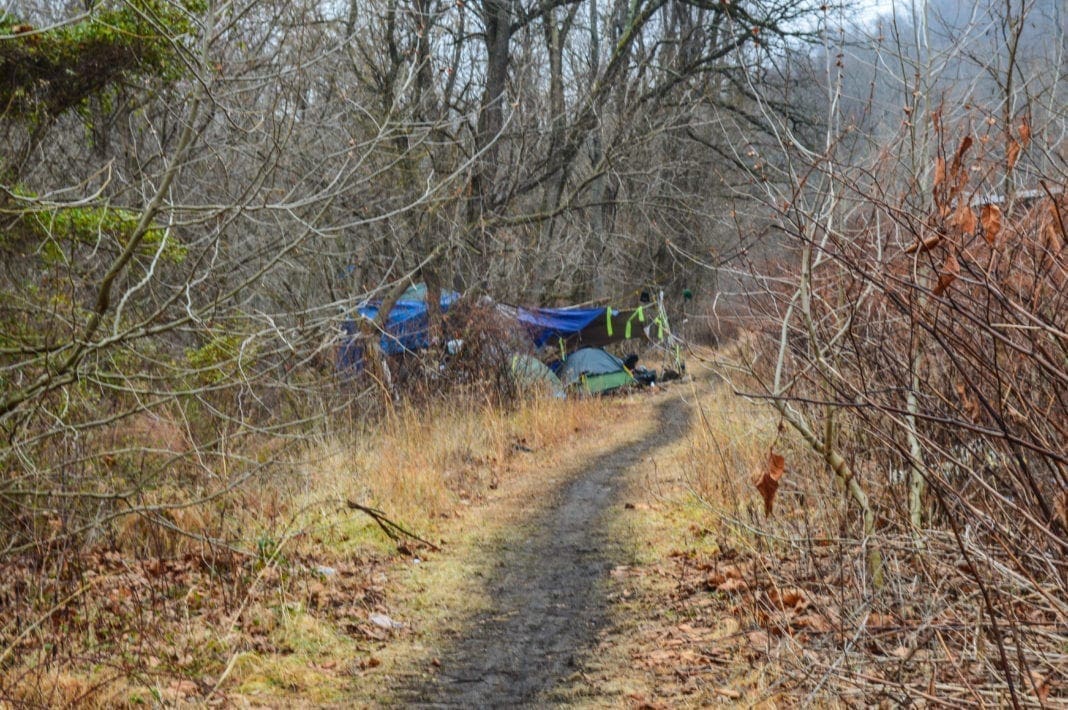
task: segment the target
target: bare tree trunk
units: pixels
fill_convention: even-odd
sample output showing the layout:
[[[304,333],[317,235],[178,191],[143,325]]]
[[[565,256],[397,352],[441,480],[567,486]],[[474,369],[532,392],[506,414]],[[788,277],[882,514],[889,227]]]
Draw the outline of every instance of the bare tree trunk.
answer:
[[[468,221],[473,225],[494,208],[499,148],[498,142],[503,125],[503,104],[509,67],[512,12],[512,0],[483,0],[482,9],[485,28],[485,45],[487,54],[486,81],[478,117],[476,148],[481,154],[472,173],[468,211]]]

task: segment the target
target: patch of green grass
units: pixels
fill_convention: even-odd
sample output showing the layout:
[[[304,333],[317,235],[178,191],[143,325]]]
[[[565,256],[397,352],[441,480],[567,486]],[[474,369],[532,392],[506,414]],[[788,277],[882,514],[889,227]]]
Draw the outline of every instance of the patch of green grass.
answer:
[[[348,682],[346,675],[349,667],[364,652],[355,641],[341,632],[333,625],[310,614],[300,604],[280,605],[275,609],[276,625],[269,635],[270,645],[279,651],[268,653],[249,651],[236,653],[229,662],[231,669],[228,681],[242,695],[298,698],[306,702],[335,702],[346,695]]]

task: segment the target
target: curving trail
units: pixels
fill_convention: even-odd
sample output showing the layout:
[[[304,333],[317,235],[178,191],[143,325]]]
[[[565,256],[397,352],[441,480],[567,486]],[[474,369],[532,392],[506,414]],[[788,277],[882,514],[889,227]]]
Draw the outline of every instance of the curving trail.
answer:
[[[448,648],[439,649],[440,668],[431,670],[432,676],[397,691],[396,702],[406,707],[510,707],[543,705],[550,701],[544,696],[572,673],[606,619],[605,581],[617,561],[619,545],[608,536],[606,522],[638,460],[673,442],[685,432],[690,414],[682,400],[673,396],[660,403],[655,411],[659,425],[647,436],[596,458],[553,496],[555,500],[524,524],[520,541],[488,553],[498,556],[493,577],[486,583],[495,602],[493,609],[472,619]]]

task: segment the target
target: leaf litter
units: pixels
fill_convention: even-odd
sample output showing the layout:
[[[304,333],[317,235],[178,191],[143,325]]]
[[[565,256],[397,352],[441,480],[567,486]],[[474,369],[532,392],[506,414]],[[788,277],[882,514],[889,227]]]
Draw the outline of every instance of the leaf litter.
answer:
[[[140,559],[102,547],[78,555],[67,574],[57,574],[44,585],[30,560],[13,560],[0,574],[0,606],[6,611],[0,626],[0,647],[20,657],[21,665],[0,678],[0,695],[32,702],[63,703],[59,688],[44,696],[21,685],[95,658],[127,679],[134,698],[138,687],[149,688],[169,702],[227,702],[228,690],[220,687],[229,660],[241,655],[284,656],[305,652],[314,661],[318,673],[335,674],[368,665],[360,660],[386,638],[405,629],[404,624],[391,618],[385,603],[387,558],[372,554],[329,563],[300,555],[267,566],[257,557],[228,552],[190,553],[171,559]],[[299,649],[299,639],[289,638],[284,627],[302,615],[327,622],[350,636],[352,658],[319,658],[313,649]],[[92,594],[76,594],[78,589],[92,589]],[[323,648],[325,655],[338,649]]]

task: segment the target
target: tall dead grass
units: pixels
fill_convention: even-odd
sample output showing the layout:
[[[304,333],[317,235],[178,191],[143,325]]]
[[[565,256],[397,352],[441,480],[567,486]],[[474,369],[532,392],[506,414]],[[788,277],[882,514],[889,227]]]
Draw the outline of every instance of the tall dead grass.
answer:
[[[526,469],[516,463],[517,455],[544,455],[575,437],[604,425],[607,402],[598,398],[556,399],[531,395],[502,403],[498,397],[404,400],[394,405],[379,418],[350,418],[328,422],[292,447],[273,439],[255,440],[252,451],[233,451],[234,463],[264,462],[264,472],[222,497],[174,505],[190,493],[172,487],[148,493],[140,503],[150,508],[160,504],[160,512],[118,519],[111,541],[116,550],[138,557],[169,557],[203,553],[211,540],[237,549],[258,552],[268,540],[271,547],[313,537],[326,543],[314,547],[314,552],[332,555],[331,540],[345,549],[364,543],[390,547],[373,522],[346,510],[346,500],[382,510],[390,518],[415,530],[428,531],[498,486],[503,478]],[[334,530],[335,536],[307,535],[310,530]]]
[[[718,515],[728,523],[732,520],[766,523],[770,520],[763,512],[763,501],[754,483],[768,465],[769,454],[774,451],[785,456],[788,462],[787,472],[777,493],[776,508],[788,516],[790,510],[809,499],[835,493],[829,476],[824,475],[822,461],[808,448],[784,432],[781,419],[767,403],[740,395],[733,387],[744,386],[745,375],[737,367],[749,345],[744,335],[719,350],[702,349],[691,357],[691,368],[696,378],[709,382],[707,386],[699,390],[694,402],[698,415],[691,430],[689,442],[681,454],[685,477],[693,492]]]
[[[365,425],[350,434],[331,432],[308,443],[303,470],[307,480],[307,494],[312,497],[346,498],[387,511],[393,517],[424,527],[437,518],[447,517],[500,483],[500,478],[516,472],[510,461],[518,454],[550,451],[574,436],[595,429],[604,419],[605,401],[593,398],[562,400],[530,397],[506,407],[488,400],[469,404],[438,400],[424,405],[402,404],[378,425]]]

